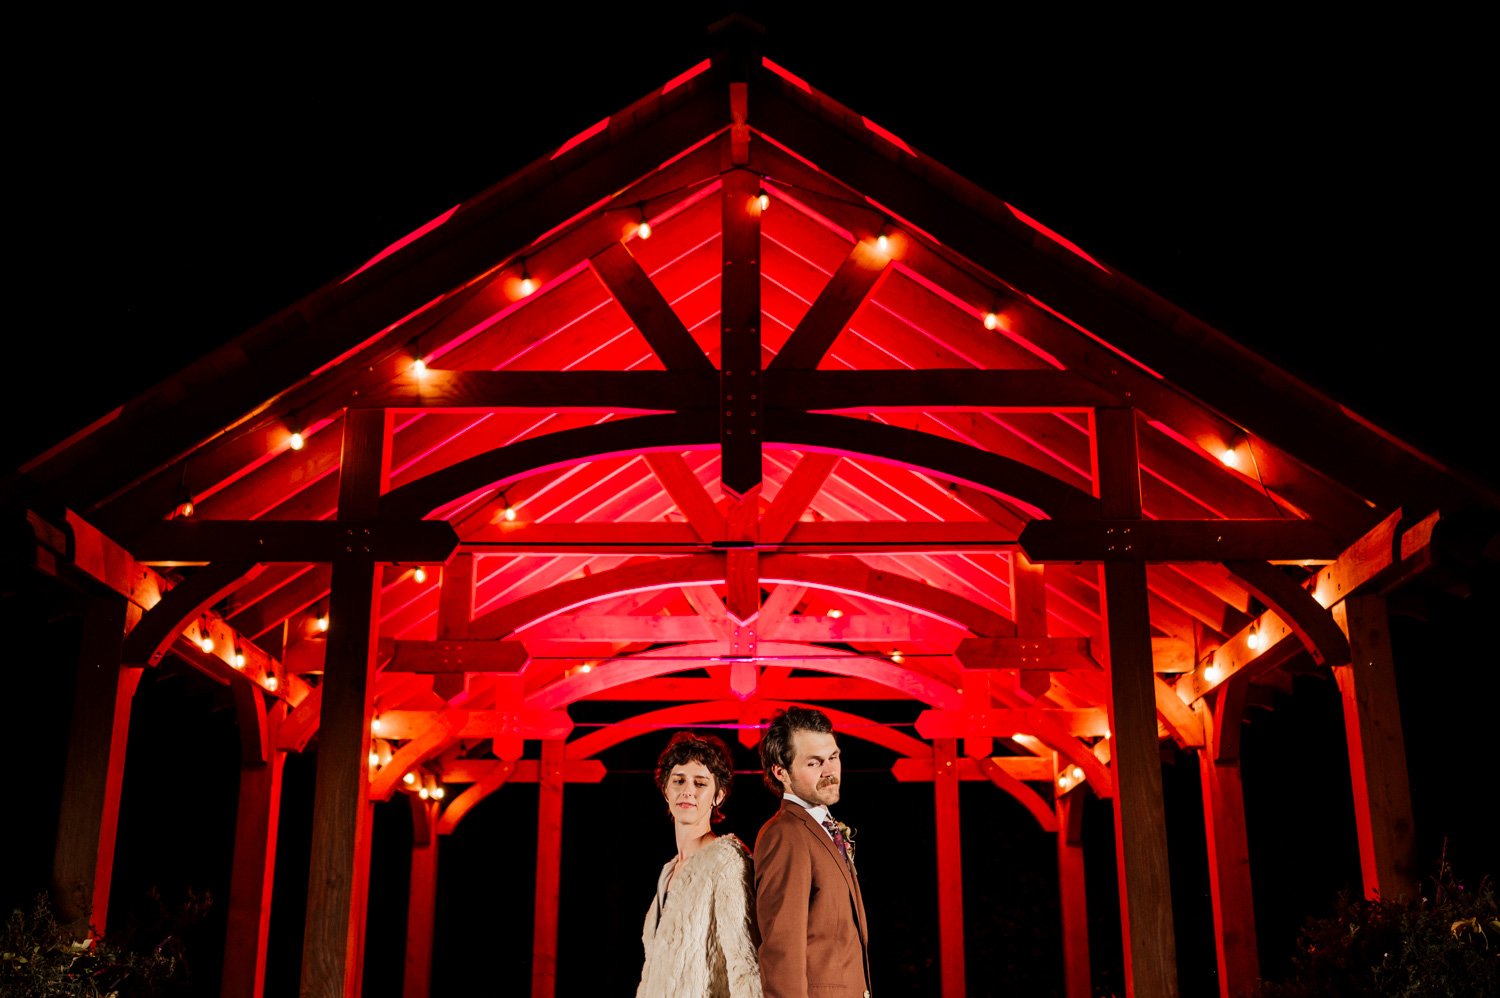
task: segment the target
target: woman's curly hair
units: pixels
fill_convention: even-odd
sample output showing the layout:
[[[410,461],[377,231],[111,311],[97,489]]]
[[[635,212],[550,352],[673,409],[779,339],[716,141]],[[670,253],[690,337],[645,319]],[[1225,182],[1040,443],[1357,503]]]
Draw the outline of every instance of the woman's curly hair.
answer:
[[[717,736],[680,731],[673,736],[658,759],[655,777],[659,791],[665,796],[667,783],[673,769],[688,762],[696,762],[708,769],[715,781],[715,795],[723,794],[714,807],[711,817],[712,822],[721,822],[724,816],[719,808],[729,796],[733,781],[733,767],[732,756],[725,742]]]

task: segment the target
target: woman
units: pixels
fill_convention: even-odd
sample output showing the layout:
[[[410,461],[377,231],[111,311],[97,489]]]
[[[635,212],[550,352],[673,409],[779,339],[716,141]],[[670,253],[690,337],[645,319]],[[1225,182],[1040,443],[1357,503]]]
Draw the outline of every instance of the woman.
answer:
[[[656,783],[668,806],[676,837],[677,854],[663,867],[643,929],[645,960],[636,998],[762,998],[753,919],[753,876],[749,850],[732,834],[716,835],[709,826],[723,819],[718,809],[728,795],[733,779],[732,759],[725,743],[715,736],[678,732],[657,760]]]

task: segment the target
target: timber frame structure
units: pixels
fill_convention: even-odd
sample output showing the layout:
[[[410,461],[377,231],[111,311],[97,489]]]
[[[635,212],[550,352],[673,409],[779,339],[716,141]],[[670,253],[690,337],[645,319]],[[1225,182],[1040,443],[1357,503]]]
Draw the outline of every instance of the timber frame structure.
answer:
[[[23,467],[7,487],[7,506],[26,510],[32,562],[88,596],[54,884],[92,884],[72,910],[106,911],[130,700],[141,674],[171,654],[232,688],[244,745],[223,994],[262,991],[282,764],[316,740],[317,782],[302,977],[304,994],[358,995],[373,802],[411,793],[415,821],[405,994],[427,994],[438,844],[483,799],[520,780],[541,784],[532,995],[554,993],[560,829],[565,784],[604,777],[597,753],[644,730],[640,724],[575,735],[568,707],[584,699],[675,703],[631,720],[648,724],[739,722],[748,744],[777,705],[810,702],[851,723],[847,703],[905,698],[922,705],[915,734],[852,726],[897,754],[896,778],[932,782],[936,799],[943,995],[965,994],[957,781],[989,781],[1056,835],[1068,995],[1091,993],[1078,825],[1084,793],[1113,803],[1126,978],[1136,996],[1178,992],[1159,761],[1164,741],[1198,753],[1222,993],[1246,995],[1259,977],[1238,759],[1240,719],[1257,688],[1299,657],[1333,670],[1345,700],[1362,872],[1368,895],[1412,889],[1412,820],[1385,609],[1386,596],[1443,562],[1445,525],[1466,509],[1500,507],[1496,495],[1405,446],[761,56],[752,33],[730,24],[712,57]]]

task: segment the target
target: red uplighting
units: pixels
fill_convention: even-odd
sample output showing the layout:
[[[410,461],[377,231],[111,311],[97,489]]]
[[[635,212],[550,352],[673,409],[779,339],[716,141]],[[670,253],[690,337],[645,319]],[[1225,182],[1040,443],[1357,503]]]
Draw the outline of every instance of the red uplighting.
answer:
[[[1108,273],[1108,269],[1074,243],[1007,203],[1006,207],[1011,211],[1016,218],[1043,235],[1100,269]]]
[[[917,155],[911,147],[896,135],[867,118],[862,116],[861,119],[867,129],[899,148],[908,154],[913,156]]]
[[[813,89],[807,82],[769,59],[763,57],[762,62],[764,67],[807,93],[812,93]]]
[[[401,239],[391,244],[364,264],[360,268],[349,275],[340,283],[344,283],[373,266],[377,263],[437,228],[449,220],[461,205],[455,205],[441,215],[410,233]]]
[[[664,84],[661,90],[662,94],[667,93],[707,70],[711,64],[711,59],[706,59]]]
[[[606,117],[596,124],[574,136],[557,149],[550,158],[555,160],[566,153],[607,128],[611,117]]]

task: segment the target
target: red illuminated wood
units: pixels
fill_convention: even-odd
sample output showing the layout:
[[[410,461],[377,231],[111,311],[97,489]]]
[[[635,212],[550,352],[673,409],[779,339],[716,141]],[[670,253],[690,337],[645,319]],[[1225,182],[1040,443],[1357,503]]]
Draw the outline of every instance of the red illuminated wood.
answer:
[[[406,373],[394,381],[372,386],[350,401],[350,408],[375,408],[488,412],[493,410],[568,411],[600,413],[645,413],[689,409],[710,411],[717,402],[711,367],[693,364],[700,369],[697,376],[689,369],[654,371],[488,371],[426,369],[421,375]],[[708,360],[688,337],[688,343],[706,365]],[[621,244],[615,244],[621,252],[627,252]]]
[[[403,523],[380,522],[372,519],[341,521],[218,521],[178,518],[154,524],[134,546],[137,556],[143,564],[179,566],[238,560],[247,564],[273,562],[330,562],[343,558],[367,558],[375,561],[444,563],[458,546],[458,537],[451,524],[443,520],[425,520]]]
[[[759,192],[759,177],[745,170],[732,170],[723,176],[720,198],[723,227],[721,298],[720,443],[722,458],[721,483],[726,495],[736,499],[748,496],[762,481],[761,455],[764,397],[761,375],[760,215],[746,208]]]
[[[780,544],[799,524],[801,518],[841,459],[838,455],[815,452],[803,455],[783,484],[775,499],[761,516],[757,540],[762,544]]]
[[[1037,792],[1023,783],[1020,778],[1012,774],[1012,768],[1002,765],[1002,761],[989,756],[969,760],[979,772],[999,789],[1010,794],[1028,810],[1036,820],[1043,831],[1053,832],[1057,831],[1057,822],[1048,800],[1044,800]],[[1041,778],[1049,779],[1051,773]]]
[[[806,593],[806,587],[790,584],[781,584],[773,587],[769,595],[762,605],[756,624],[757,633],[763,638],[773,637],[783,627]],[[833,624],[832,618],[819,618]]]
[[[1099,568],[1105,652],[1109,678],[1110,747],[1115,788],[1115,839],[1127,991],[1140,995],[1176,996],[1177,972],[1157,727],[1146,569],[1142,561],[1105,561]],[[1134,411],[1102,408],[1095,413],[1096,478],[1102,514],[1132,529],[1140,525],[1140,483]]]
[[[691,470],[680,454],[647,453],[644,460],[695,532],[699,540],[710,541],[724,539],[723,517],[695,474]]]
[[[858,553],[863,552],[930,553],[985,552],[1017,549],[1015,532],[993,524],[889,521],[768,523],[786,490],[786,485],[761,523],[757,549],[801,553]],[[466,535],[459,550],[476,553],[538,553],[687,554],[722,548],[723,519],[703,520],[708,539],[690,524],[629,522],[611,524],[502,522],[485,525]]]
[[[329,615],[335,623],[328,633],[320,712],[314,797],[307,912],[305,917],[301,988],[303,993],[354,998],[359,992],[372,805],[366,794],[376,640],[375,627],[380,588],[375,562],[342,558],[334,563]],[[381,410],[350,412],[345,421],[339,493],[339,515],[357,523],[372,516],[389,468],[388,415]]]
[[[497,737],[503,733],[514,732],[525,738],[563,738],[572,731],[572,724],[566,712],[534,708],[517,703],[498,705],[496,709],[459,710],[451,707],[440,710],[425,710],[400,708],[382,709],[379,716],[382,737],[388,739],[421,741],[435,725],[452,725],[450,738],[476,739]]]
[[[383,669],[389,673],[455,674],[486,672],[516,672],[525,667],[530,657],[524,645],[517,641],[450,640],[430,641],[399,640],[391,642],[392,656]]]
[[[1089,998],[1092,994],[1089,950],[1088,917],[1082,818],[1087,795],[1068,794],[1056,799],[1058,873],[1064,970],[1064,998]]]
[[[393,753],[389,762],[371,770],[369,780],[369,798],[374,801],[386,801],[402,784],[405,774],[416,771],[426,760],[438,754],[465,730],[469,720],[469,712],[451,707],[436,714],[420,726],[409,726],[398,733],[392,732],[387,735],[393,738],[404,737],[408,739]],[[398,728],[387,719],[392,712],[382,712],[382,733],[387,733],[387,727]]]
[[[1033,520],[1020,532],[1019,545],[1033,561],[1271,561],[1333,560],[1340,551],[1336,536],[1325,524],[1309,520],[1139,520],[1108,518],[1095,521]]]
[[[1248,998],[1257,988],[1260,976],[1243,788],[1238,758],[1219,759],[1213,750],[1198,753],[1205,823],[1205,831],[1220,994],[1224,998]],[[1203,712],[1211,714],[1214,709],[1212,701],[1204,701]],[[1216,729],[1210,717],[1203,725],[1211,733]]]
[[[713,366],[656,286],[623,243],[616,242],[589,259],[589,264],[651,346],[669,372],[713,373]]]
[[[430,990],[437,883],[438,855],[440,836],[435,832],[439,802],[431,800],[424,801],[412,794],[411,801],[413,828],[407,907],[406,939],[402,994],[403,998],[427,998]]]
[[[1104,710],[1100,708],[1052,708],[1035,707],[1018,709],[997,708],[984,711],[924,710],[918,715],[915,726],[919,734],[928,739],[962,736],[966,731],[975,730],[994,737],[1008,738],[1017,733],[1029,733],[1043,726],[1062,731],[1069,737],[1102,737],[1109,733],[1109,724]]]
[[[838,701],[906,699],[905,693],[864,680],[840,677],[799,676],[794,679],[774,678],[768,674],[760,677],[758,689],[760,696],[802,703]],[[590,700],[669,702],[687,702],[722,699],[730,695],[726,678],[702,678],[669,677],[663,678],[637,679],[628,685],[611,688],[591,695]],[[710,673],[723,667],[710,666]]]
[[[249,726],[263,743],[252,753],[243,751],[235,819],[233,854],[226,917],[226,931],[220,993],[228,998],[259,998],[263,994],[272,901],[281,789],[286,753],[272,748],[273,730],[286,715],[286,706],[280,703],[268,716],[262,695],[243,684],[236,688],[237,705],[241,705],[242,731]],[[253,715],[250,725],[243,723],[246,711]]]
[[[482,776],[473,784],[451,801],[443,811],[437,825],[437,833],[442,834],[451,834],[461,820],[478,803],[505,784],[518,763],[514,761],[499,760]]]
[[[914,408],[929,411],[980,409],[994,411],[1090,409],[1113,401],[1107,391],[1069,371],[978,370],[972,369],[866,370],[817,370],[781,368],[775,361],[764,374],[768,407],[823,411]]]
[[[769,366],[767,371],[779,371],[791,369],[814,370],[862,304],[870,295],[887,268],[888,258],[871,252],[867,246],[857,243],[803,317]]]
[[[1352,651],[1350,664],[1333,668],[1343,702],[1364,893],[1367,898],[1415,897],[1417,888],[1414,821],[1387,606],[1383,596],[1357,596],[1344,600],[1339,607]]]
[[[941,991],[943,998],[966,998],[963,937],[963,892],[958,780],[956,768],[958,758],[955,739],[947,737],[933,740],[934,774],[934,804],[936,820],[937,885],[939,925],[939,952]]]
[[[186,623],[197,617],[209,607],[235,588],[252,566],[249,562],[222,561],[211,565],[192,575],[165,593],[157,604],[144,614],[125,640],[122,652],[125,662],[134,665],[156,666],[169,649]]]
[[[127,616],[127,601],[117,593],[91,597],[85,608],[66,759],[63,771],[64,785],[52,867],[51,894],[60,926],[78,938],[105,934],[132,699],[142,675],[141,668],[121,666],[121,642]]]
[[[1054,638],[1017,637],[1013,638],[964,638],[953,652],[961,663],[970,669],[1000,669],[1041,670],[1098,669],[1099,665],[1092,653],[1090,640],[1086,638]]]
[[[1203,723],[1197,714],[1179,698],[1174,689],[1157,677],[1154,680],[1156,706],[1159,720],[1179,747],[1188,748],[1203,747],[1205,740]]]
[[[451,559],[442,570],[439,593],[438,636],[440,641],[463,641],[468,638],[473,612],[474,562],[473,554],[461,553]],[[468,674],[442,674],[434,676],[433,692],[450,701],[469,687]]]
[[[1050,757],[1019,755],[989,757],[994,769],[1004,773],[1008,778],[1021,784],[1025,790],[1025,782],[1051,783],[1055,767]],[[892,774],[899,782],[931,782],[934,778],[934,765],[930,757],[899,757],[892,765]],[[989,766],[981,767],[981,761],[961,756],[957,761],[956,768],[959,779],[965,781],[988,781],[1009,791],[1009,787],[997,783]]]
[[[750,549],[730,549],[726,551],[726,602],[726,611],[738,622],[748,624],[759,615],[761,589],[756,550]]]
[[[501,760],[469,759],[460,758],[443,762],[444,782],[456,784],[470,783],[483,784],[491,783],[499,771],[505,770],[505,784],[537,783],[540,778],[539,761],[532,759],[521,759],[512,763]],[[574,758],[570,755],[563,767],[563,778],[570,783],[599,783],[607,772],[604,764],[596,759]]]
[[[531,987],[532,998],[554,998],[556,985],[557,938],[562,838],[565,745],[561,739],[546,739],[541,744],[539,797],[537,825],[537,847]]]

